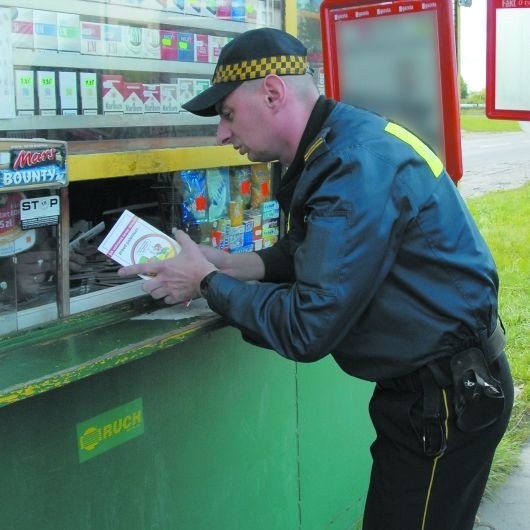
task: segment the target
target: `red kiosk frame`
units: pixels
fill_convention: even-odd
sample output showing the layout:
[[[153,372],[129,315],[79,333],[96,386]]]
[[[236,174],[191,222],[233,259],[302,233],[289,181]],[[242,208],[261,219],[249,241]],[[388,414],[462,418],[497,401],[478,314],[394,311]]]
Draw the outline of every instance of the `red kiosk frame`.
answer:
[[[519,22],[522,35],[524,21],[520,20],[523,15],[530,21],[530,0],[488,0],[487,9],[487,41],[486,64],[486,115],[493,119],[530,120],[530,96],[522,103],[523,94],[530,94],[530,87],[524,83],[530,80],[530,47],[525,49],[524,46],[510,46],[506,42],[506,37],[517,38],[513,24],[504,26],[498,24],[500,15],[504,18],[510,16]],[[511,74],[508,79],[503,79],[500,70],[503,66],[503,61],[498,61],[499,42],[503,42],[504,50],[509,46],[509,55],[515,69],[512,74],[522,75],[526,72],[527,79],[520,78],[519,86]],[[511,86],[507,89],[514,97],[499,97],[499,84],[504,81]],[[500,34],[503,30],[503,26],[506,32]]]
[[[439,88],[439,122],[438,141],[439,149],[434,149],[444,161],[447,171],[456,184],[463,174],[460,128],[459,96],[456,55],[456,48],[452,8],[452,3],[445,0],[392,0],[388,1],[366,0],[324,0],[320,8],[326,95],[335,99],[342,100],[340,67],[338,25],[351,24],[352,29],[369,18],[373,24],[378,24],[380,20],[385,19],[387,25],[391,17],[411,17],[423,13],[433,18],[432,30],[427,38],[431,41],[436,57],[435,71],[425,73],[438,78],[429,80]],[[387,52],[391,54],[393,50],[389,47]],[[374,111],[379,112],[379,108],[373,108]]]

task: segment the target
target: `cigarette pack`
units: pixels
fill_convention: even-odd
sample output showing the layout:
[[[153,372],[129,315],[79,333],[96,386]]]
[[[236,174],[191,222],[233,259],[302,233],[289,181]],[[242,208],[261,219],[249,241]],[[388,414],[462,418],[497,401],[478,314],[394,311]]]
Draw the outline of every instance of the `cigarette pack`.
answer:
[[[73,52],[80,53],[80,19],[79,15],[66,13],[57,13],[57,24],[58,52]]]
[[[0,100],[0,119],[7,119],[16,117],[15,94],[15,86],[11,48],[12,44],[10,28],[12,24],[11,13],[9,9],[0,8]]]
[[[194,58],[195,62],[204,63],[208,63],[208,35],[204,34],[195,34],[194,51]]]
[[[205,90],[210,87],[210,83],[211,84],[209,79],[204,79],[196,78],[194,81],[194,91],[195,96],[199,95],[201,93]]]
[[[33,15],[34,37],[34,45],[35,49],[44,49],[57,51],[58,47],[57,26],[57,12],[34,10]]]
[[[11,25],[12,27],[12,47],[25,48],[33,49],[34,45],[34,36],[33,13],[32,9],[17,8]]]
[[[126,209],[98,247],[98,250],[121,265],[125,266],[151,262],[156,262],[175,257],[181,250],[180,245],[173,239]]]
[[[142,28],[142,55],[144,58],[159,59],[161,58],[160,35],[160,30],[157,28]]]
[[[124,36],[125,34],[124,27],[114,24],[102,24],[102,31],[104,47],[103,55],[112,56],[126,56],[126,49]]]
[[[232,0],[231,5],[231,19],[240,22],[245,22],[246,17],[245,0]]]
[[[81,21],[80,32],[81,30],[81,39],[80,48],[82,54],[99,55],[103,55],[102,24],[90,22]]]
[[[160,84],[143,84],[143,90],[142,97],[144,104],[144,113],[161,113],[160,92]]]
[[[41,71],[40,69],[37,73],[37,87],[39,107],[39,113],[42,115],[57,115],[56,80],[56,75],[54,71]]]
[[[177,50],[178,48],[177,57],[178,61],[190,62],[194,62],[194,34],[186,32],[177,32]]]
[[[143,39],[143,31],[145,28],[134,26],[122,26],[121,38],[123,42],[121,44],[120,51],[119,49],[120,54],[129,57],[143,57],[144,52]]]
[[[126,82],[126,80],[123,84],[124,110],[124,114],[144,114],[143,88],[143,84],[136,82]]]
[[[81,99],[82,115],[96,115],[98,112],[98,97],[97,74],[92,72],[82,72],[79,73]]]
[[[179,112],[184,112],[182,105],[193,98],[195,94],[195,80],[191,78],[178,78],[177,83],[178,91],[177,96],[178,100]]]
[[[30,70],[15,69],[15,85],[16,105],[17,115],[34,115],[35,111],[35,89],[34,72]]]
[[[161,113],[179,113],[178,90],[178,85],[170,83],[160,84],[160,93],[161,109]]]
[[[102,74],[101,78],[102,92],[103,112],[104,114],[123,113],[124,109],[123,86],[123,76],[116,74]]]
[[[162,60],[177,60],[177,32],[170,30],[160,30],[160,56]]]
[[[77,80],[77,76],[76,72],[66,71],[59,71],[59,86],[60,102],[61,114],[66,115],[77,115],[78,113]]]
[[[225,37],[218,36],[214,36],[210,35],[208,41],[208,62],[213,63],[217,63],[219,55],[223,46],[225,45],[226,41]]]
[[[216,14],[217,18],[228,19],[230,19],[232,13],[231,0],[219,0],[217,3],[217,7]]]
[[[265,0],[245,0],[245,9],[246,23],[254,24],[265,25]]]

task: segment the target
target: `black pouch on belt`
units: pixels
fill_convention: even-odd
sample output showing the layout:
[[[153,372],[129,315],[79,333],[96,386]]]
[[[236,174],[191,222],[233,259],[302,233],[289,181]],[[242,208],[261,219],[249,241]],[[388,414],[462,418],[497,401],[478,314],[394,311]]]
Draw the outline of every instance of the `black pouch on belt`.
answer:
[[[504,407],[504,395],[500,383],[491,374],[482,351],[477,348],[471,348],[452,356],[451,361],[451,369],[454,386],[454,404],[456,416],[456,424],[459,429],[465,432],[473,432],[478,431],[494,423],[502,415]]]

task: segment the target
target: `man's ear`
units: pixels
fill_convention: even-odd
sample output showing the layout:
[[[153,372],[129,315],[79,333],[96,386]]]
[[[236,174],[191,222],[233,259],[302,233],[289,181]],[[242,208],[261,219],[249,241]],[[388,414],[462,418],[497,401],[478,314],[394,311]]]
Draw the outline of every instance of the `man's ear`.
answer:
[[[267,106],[275,110],[281,107],[285,100],[286,96],[286,86],[283,80],[278,75],[270,74],[265,77],[262,85],[263,89],[263,93],[266,99]]]

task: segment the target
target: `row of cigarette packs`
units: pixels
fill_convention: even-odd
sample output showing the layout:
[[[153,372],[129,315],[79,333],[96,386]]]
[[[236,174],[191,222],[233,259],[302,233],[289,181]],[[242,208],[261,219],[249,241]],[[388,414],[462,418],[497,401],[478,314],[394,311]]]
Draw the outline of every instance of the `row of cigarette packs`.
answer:
[[[238,253],[251,252],[270,247],[277,242],[279,235],[279,205],[275,200],[262,204],[260,209],[249,210],[244,213],[244,218],[242,224],[237,226],[233,226],[230,219],[224,218],[212,224],[212,228],[209,241],[211,245],[231,253]]]
[[[18,9],[16,17],[12,23],[12,46],[16,48],[24,48],[117,57],[127,57],[183,61],[187,62],[216,63],[222,47],[229,41],[229,37],[194,33],[187,31],[178,31],[153,27],[141,27],[85,21],[80,20],[80,15],[28,9]]]
[[[229,217],[222,218],[204,226],[202,232],[209,228],[209,237],[202,239],[219,249],[232,253],[242,253],[255,251],[270,247],[279,239],[279,204],[275,200],[262,203],[259,208],[247,210],[243,213],[242,222],[234,225],[233,220]]]
[[[127,82],[121,74],[101,74],[93,72],[14,69],[16,114],[20,116],[37,114],[44,115],[72,115],[167,113],[177,113],[182,111],[181,105],[210,86],[209,79],[172,78],[169,83],[155,83]]]
[[[266,8],[266,0],[90,0],[94,2],[118,5],[124,5],[156,10],[160,10],[195,16],[216,17],[225,20],[230,20],[249,23],[262,23]]]

